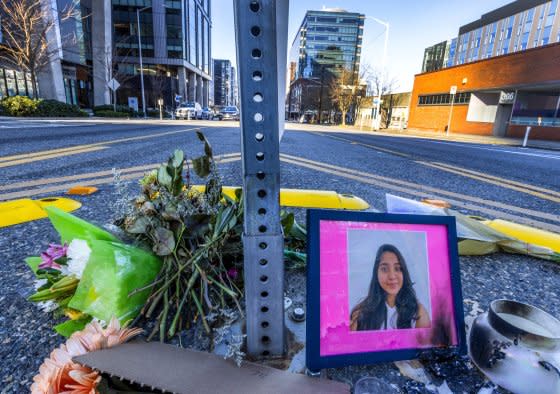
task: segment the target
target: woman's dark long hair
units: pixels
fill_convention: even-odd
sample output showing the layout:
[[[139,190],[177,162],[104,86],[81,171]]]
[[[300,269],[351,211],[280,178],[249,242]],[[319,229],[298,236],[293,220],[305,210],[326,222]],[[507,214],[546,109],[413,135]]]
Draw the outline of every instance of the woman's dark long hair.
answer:
[[[411,328],[411,321],[417,320],[418,302],[416,296],[407,266],[403,257],[399,250],[394,246],[390,244],[384,244],[378,249],[373,269],[373,273],[369,288],[368,294],[359,304],[355,306],[352,312],[352,316],[356,313],[358,314],[357,323],[357,330],[376,330],[382,328],[385,322],[385,328],[387,325],[386,319],[387,313],[386,300],[387,294],[382,288],[378,279],[378,271],[382,255],[386,252],[394,253],[398,258],[403,276],[403,285],[396,297],[396,306],[398,315],[397,322],[397,328]]]

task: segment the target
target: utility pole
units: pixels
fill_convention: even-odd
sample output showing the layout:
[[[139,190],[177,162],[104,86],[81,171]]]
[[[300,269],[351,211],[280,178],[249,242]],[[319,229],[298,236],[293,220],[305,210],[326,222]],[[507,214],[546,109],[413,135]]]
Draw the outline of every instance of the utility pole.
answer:
[[[142,51],[141,36],[140,13],[141,12],[152,7],[148,6],[143,8],[139,8],[136,10],[137,16],[137,24],[138,44],[140,72],[141,85],[142,107],[143,113],[143,117],[146,118],[146,114],[145,91],[144,85],[143,64]]]

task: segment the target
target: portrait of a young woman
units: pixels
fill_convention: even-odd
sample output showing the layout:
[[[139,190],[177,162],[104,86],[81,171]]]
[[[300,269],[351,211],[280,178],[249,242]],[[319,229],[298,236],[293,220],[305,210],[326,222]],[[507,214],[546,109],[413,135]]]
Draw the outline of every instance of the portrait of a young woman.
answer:
[[[419,300],[416,294],[407,264],[402,254],[397,247],[391,244],[383,244],[378,248],[373,265],[371,278],[367,293],[351,310],[350,319],[350,331],[383,330],[421,328],[427,328],[431,326],[429,313]]]

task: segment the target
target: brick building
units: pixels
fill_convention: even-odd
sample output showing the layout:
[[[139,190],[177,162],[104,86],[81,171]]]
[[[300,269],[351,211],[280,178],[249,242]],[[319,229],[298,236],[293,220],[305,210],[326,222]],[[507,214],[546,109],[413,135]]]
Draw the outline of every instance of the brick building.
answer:
[[[452,132],[485,135],[522,137],[528,124],[534,127],[530,137],[536,138],[560,140],[560,23],[557,17],[558,1],[523,0],[515,2],[483,16],[480,21],[473,22],[460,28],[460,37],[473,37],[473,44],[467,39],[468,46],[459,47],[455,57],[455,65],[436,71],[416,75],[412,93],[408,127],[444,131],[449,127]],[[487,46],[494,49],[483,56],[473,56]],[[459,56],[465,49],[468,56],[461,62]],[[549,37],[555,37],[555,43],[550,43]],[[456,93],[451,95],[452,87],[456,87]],[[530,28],[524,28],[530,20]],[[532,15],[541,15],[534,19]],[[526,47],[525,42],[532,44]]]
[[[414,128],[446,131],[451,111],[451,103],[450,86],[457,86],[451,117],[450,131],[461,133],[515,137],[523,136],[526,125],[533,125],[532,137],[536,138],[560,140],[560,42],[550,45],[448,68],[443,70],[416,75],[412,95],[408,127]]]

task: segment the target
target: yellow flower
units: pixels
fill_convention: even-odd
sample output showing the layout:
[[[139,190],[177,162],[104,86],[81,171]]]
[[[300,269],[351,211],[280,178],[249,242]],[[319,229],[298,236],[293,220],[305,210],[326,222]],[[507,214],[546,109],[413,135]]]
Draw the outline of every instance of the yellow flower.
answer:
[[[65,308],[64,311],[65,316],[72,320],[76,320],[85,317],[85,314],[80,311],[70,308]]]

